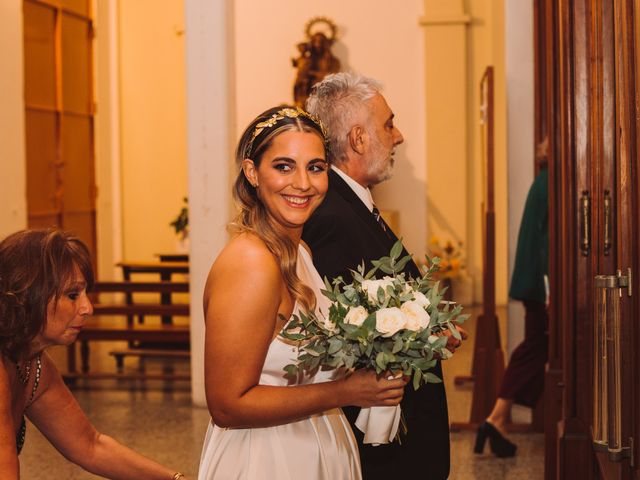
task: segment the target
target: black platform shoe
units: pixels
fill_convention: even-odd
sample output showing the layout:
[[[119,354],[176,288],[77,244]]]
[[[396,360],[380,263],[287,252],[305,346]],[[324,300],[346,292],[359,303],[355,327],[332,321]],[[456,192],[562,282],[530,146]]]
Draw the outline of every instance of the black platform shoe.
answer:
[[[502,458],[513,457],[515,454],[518,446],[508,440],[489,422],[485,421],[478,427],[475,445],[474,449],[474,453],[479,454],[483,453],[485,443],[487,438],[489,438],[490,446],[492,453],[498,457]]]

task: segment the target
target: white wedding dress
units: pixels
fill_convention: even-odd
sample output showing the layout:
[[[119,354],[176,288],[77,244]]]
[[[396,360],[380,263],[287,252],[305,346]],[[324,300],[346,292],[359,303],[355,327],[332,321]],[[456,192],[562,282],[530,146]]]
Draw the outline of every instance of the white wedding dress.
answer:
[[[289,423],[272,427],[227,429],[219,427],[210,422],[205,439],[201,458],[198,479],[203,480],[342,480],[361,479],[360,465],[357,445],[350,427],[341,409],[334,409]],[[288,382],[284,375],[283,367],[296,359],[297,349],[277,337],[270,344],[261,374],[259,384],[287,387]],[[319,308],[324,312],[328,311],[328,300],[319,292],[324,286],[308,252],[300,245],[298,255],[297,272],[300,279],[314,290]],[[320,372],[313,377],[305,377],[301,384],[316,383],[329,380],[330,372]]]

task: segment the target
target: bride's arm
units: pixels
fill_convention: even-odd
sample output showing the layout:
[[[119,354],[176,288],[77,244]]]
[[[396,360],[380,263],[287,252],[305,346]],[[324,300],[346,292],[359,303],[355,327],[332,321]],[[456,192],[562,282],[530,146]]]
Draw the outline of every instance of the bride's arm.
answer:
[[[402,397],[404,381],[380,379],[372,372],[359,371],[346,379],[304,386],[282,387],[258,385],[260,375],[275,328],[283,282],[279,268],[274,258],[262,243],[249,237],[235,239],[220,255],[213,266],[205,288],[205,385],[208,406],[214,423],[222,427],[261,427],[282,424],[316,413],[343,405],[396,405]]]

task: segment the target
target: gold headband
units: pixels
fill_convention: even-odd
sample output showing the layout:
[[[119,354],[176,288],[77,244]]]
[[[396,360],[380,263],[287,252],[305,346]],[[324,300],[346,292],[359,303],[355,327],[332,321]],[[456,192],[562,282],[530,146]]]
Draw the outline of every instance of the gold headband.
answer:
[[[251,138],[247,146],[245,158],[250,158],[252,151],[254,141],[261,132],[266,128],[272,128],[281,120],[285,118],[296,118],[301,116],[309,119],[320,128],[324,140],[326,141],[326,131],[324,126],[320,120],[316,116],[309,113],[299,107],[286,107],[271,115],[271,117],[264,121],[260,122],[256,125]]]

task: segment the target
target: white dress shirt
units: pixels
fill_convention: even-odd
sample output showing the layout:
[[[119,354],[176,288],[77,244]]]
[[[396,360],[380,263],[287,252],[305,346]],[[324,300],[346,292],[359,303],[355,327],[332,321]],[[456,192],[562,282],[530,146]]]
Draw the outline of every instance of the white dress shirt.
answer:
[[[372,212],[374,207],[374,203],[369,188],[364,187],[350,177],[344,172],[337,167],[332,164],[331,169],[340,176],[354,192],[358,197],[365,205],[370,212]]]

